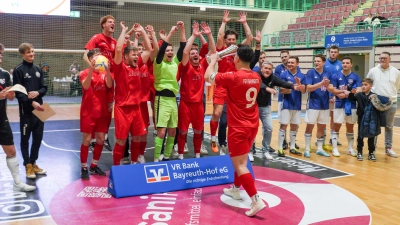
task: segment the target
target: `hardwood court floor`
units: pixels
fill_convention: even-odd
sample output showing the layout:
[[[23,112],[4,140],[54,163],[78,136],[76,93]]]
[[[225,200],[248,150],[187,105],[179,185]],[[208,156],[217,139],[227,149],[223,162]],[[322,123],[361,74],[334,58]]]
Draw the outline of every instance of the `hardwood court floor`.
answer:
[[[331,179],[328,181],[349,191],[364,201],[369,208],[372,214],[372,224],[387,225],[396,225],[400,223],[400,216],[399,212],[400,204],[400,174],[399,170],[400,166],[400,158],[392,158],[384,155],[383,134],[379,136],[376,154],[377,162],[372,162],[367,160],[367,148],[364,149],[364,161],[359,162],[356,158],[346,155],[347,145],[347,141],[345,135],[345,127],[342,127],[340,134],[339,141],[344,145],[339,148],[342,157],[332,157],[327,158],[315,155],[315,130],[313,134],[311,159],[306,159],[303,157],[291,156],[333,168],[353,174],[353,176]],[[79,119],[79,105],[54,105],[53,107],[57,114],[50,120],[75,120]],[[51,217],[28,220],[24,220],[5,223],[13,225],[26,224],[32,225],[55,224]],[[393,146],[395,151],[400,155],[400,127],[394,127],[394,139]],[[299,128],[297,142],[302,152],[304,149],[304,136],[305,124],[303,123]],[[10,106],[8,109],[8,116],[11,122],[18,122],[18,110],[17,106]],[[273,121],[274,128],[272,140],[272,147],[277,149],[277,132],[279,128],[279,122],[276,120]],[[260,126],[256,141],[256,146],[261,146],[261,128]],[[209,101],[207,104],[207,110],[206,114],[210,115],[212,111],[212,105]],[[209,124],[205,123],[205,131],[209,132]],[[273,102],[272,110],[276,111],[276,102]],[[327,140],[331,136],[327,133]],[[354,143],[354,149],[356,144]]]

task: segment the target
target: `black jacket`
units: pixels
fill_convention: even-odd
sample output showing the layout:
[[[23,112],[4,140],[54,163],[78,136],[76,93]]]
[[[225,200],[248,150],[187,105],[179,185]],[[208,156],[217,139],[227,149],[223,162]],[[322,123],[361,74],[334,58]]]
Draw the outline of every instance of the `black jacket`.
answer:
[[[259,72],[262,82],[260,86],[260,90],[258,94],[257,99],[258,106],[263,107],[269,106],[270,104],[271,98],[271,94],[265,90],[267,87],[272,88],[275,86],[281,87],[289,89],[293,89],[294,85],[291,83],[286,82],[281,80],[281,79],[276,76],[272,74],[267,78],[263,77],[262,73],[260,72]]]
[[[39,104],[43,104],[43,100],[42,97],[47,93],[47,87],[45,83],[42,69],[38,66],[34,64],[24,61],[14,69],[13,76],[13,84],[19,84],[25,87],[25,88],[28,93],[32,91],[38,91],[39,95],[34,99],[29,99],[27,95],[16,91],[16,98],[18,99],[20,116],[31,115],[33,110],[32,102],[35,101],[39,103]]]

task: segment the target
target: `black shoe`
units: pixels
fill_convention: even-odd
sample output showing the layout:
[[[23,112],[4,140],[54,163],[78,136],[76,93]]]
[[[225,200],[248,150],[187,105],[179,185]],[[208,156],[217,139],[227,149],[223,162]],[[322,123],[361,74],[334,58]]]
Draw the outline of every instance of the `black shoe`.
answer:
[[[342,146],[342,145],[338,140],[337,142],[337,146]],[[332,144],[332,140],[331,138],[329,143],[330,143],[331,146]]]
[[[279,149],[278,152],[278,157],[285,157],[285,152],[284,154],[283,149]]]
[[[103,171],[97,166],[94,168],[90,168],[90,174],[95,175],[107,176],[105,175],[107,174]]]
[[[82,167],[81,172],[81,179],[85,180],[89,180],[90,178],[89,174],[88,169],[87,167]]]
[[[357,155],[357,160],[359,161],[363,161],[363,156],[362,152],[358,152]]]
[[[171,159],[167,158],[164,158],[160,161],[169,161]]]
[[[108,137],[104,142],[104,146],[108,151],[112,151],[111,145],[110,145]]]
[[[290,149],[290,153],[301,156],[303,154],[300,152],[296,149]]]
[[[270,146],[269,152],[272,153],[276,151],[276,150],[271,147]]]
[[[374,153],[370,153],[368,156],[368,160],[370,160],[374,162],[376,161],[376,157],[375,157]]]
[[[298,151],[299,147],[297,144],[298,143],[295,143],[295,149],[297,149]],[[290,146],[290,141],[288,145]]]
[[[284,140],[282,146],[283,150],[289,149],[288,148],[288,144],[286,140]]]

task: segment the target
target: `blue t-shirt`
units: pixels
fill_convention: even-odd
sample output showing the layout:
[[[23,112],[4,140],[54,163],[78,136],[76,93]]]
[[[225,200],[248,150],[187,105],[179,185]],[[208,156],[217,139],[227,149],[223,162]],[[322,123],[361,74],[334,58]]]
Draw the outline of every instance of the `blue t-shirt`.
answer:
[[[321,86],[321,87],[309,93],[309,97],[307,105],[307,109],[322,110],[328,110],[329,108],[329,92],[328,92],[326,87],[325,86]],[[331,74],[324,70],[320,75],[315,69],[311,69],[307,72],[306,77],[306,79],[305,84],[309,85],[313,85],[318,83],[322,81],[325,77],[330,80],[331,80]]]
[[[285,64],[281,64],[277,66],[274,71],[274,75],[277,75],[275,76],[280,77],[282,73],[286,72],[284,71],[288,71],[287,70],[284,65]],[[283,99],[282,94],[278,93],[278,102],[282,102]],[[300,72],[302,71],[300,69],[298,65],[297,67],[297,71]]]
[[[256,65],[257,66],[253,66],[255,67],[251,70],[257,72],[261,72],[261,68]]]
[[[324,66],[324,70],[328,72],[332,75],[336,73],[341,71],[342,69],[342,62],[338,60],[333,61],[333,62],[328,58],[325,63]]]
[[[290,94],[283,94],[283,98],[282,109],[295,110],[301,110],[302,100],[302,93],[299,91],[292,90]],[[289,70],[287,70],[281,74],[280,79],[287,82],[292,82],[293,84],[297,83],[295,81],[295,77],[297,77],[300,79],[300,83],[303,84],[305,83],[305,75],[303,74],[298,70],[297,69],[297,73],[293,75]]]
[[[347,86],[351,84],[352,89],[357,89],[357,87],[361,87],[362,85],[361,78],[356,74],[352,72],[347,76],[345,76],[341,71],[334,74],[330,82],[333,86],[334,87],[339,90],[347,90]],[[345,103],[344,99],[340,99],[336,97],[335,108],[343,108],[345,107]],[[351,107],[352,109],[356,109],[356,103],[357,102],[353,101],[351,103]]]

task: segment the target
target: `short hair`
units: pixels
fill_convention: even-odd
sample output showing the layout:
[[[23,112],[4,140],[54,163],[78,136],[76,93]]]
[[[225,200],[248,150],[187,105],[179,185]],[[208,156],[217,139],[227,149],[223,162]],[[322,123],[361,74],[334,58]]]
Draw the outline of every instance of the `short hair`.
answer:
[[[94,48],[93,50],[89,50],[87,53],[87,56],[89,60],[95,53]]]
[[[318,58],[316,57],[320,58],[321,58],[321,59],[324,63],[326,61],[326,57],[325,56],[321,54],[317,54],[317,56],[316,54],[314,58]]]
[[[193,50],[199,51],[198,50],[198,49],[194,47],[192,47],[189,52]]]
[[[238,47],[237,51],[237,55],[241,61],[245,62],[246,63],[250,63],[254,57],[254,51],[247,45],[243,44],[239,44]]]
[[[385,54],[389,56],[390,58],[391,55],[392,54],[386,51],[385,51],[380,54]]]
[[[144,47],[142,43],[138,43],[138,48],[139,46]]]
[[[282,50],[280,53],[281,56],[283,53],[288,53],[286,54],[290,55],[288,50]]]
[[[350,63],[352,63],[352,58],[348,56],[344,56],[346,57],[343,57],[342,61],[345,60],[350,60]]]
[[[101,51],[100,48],[96,48],[92,49],[94,52],[94,54],[100,53],[101,55]]]
[[[132,46],[128,46],[126,47],[125,47],[124,51],[124,55],[128,55],[131,51],[138,51],[138,48]]]
[[[268,61],[264,61],[266,62],[263,62],[261,67],[263,67],[265,65],[270,65],[272,68],[273,70],[274,67],[272,63],[273,62]]]
[[[1,42],[0,45],[0,52],[4,51],[4,46]]]
[[[24,54],[27,50],[29,50],[33,48],[33,45],[29,43],[22,43],[19,47],[19,52],[20,54]]]
[[[339,53],[339,47],[335,45],[333,45],[329,47],[328,51],[329,53],[331,49],[332,50],[333,49],[338,51]]]
[[[107,15],[102,17],[101,16],[100,23],[102,29],[104,27],[102,25],[107,22],[108,19],[113,19],[115,22],[115,18],[111,15]]]
[[[236,39],[238,39],[238,33],[234,30],[229,29],[227,30],[226,30],[224,35],[224,39],[226,39],[228,35],[235,35]]]
[[[290,56],[289,59],[295,59],[298,64],[299,62],[299,58],[296,56]]]
[[[369,78],[365,78],[361,81],[364,82],[365,82],[371,85],[373,85],[373,81],[374,83],[373,79]]]
[[[197,46],[198,48],[199,44],[195,43],[193,43],[192,46]]]

